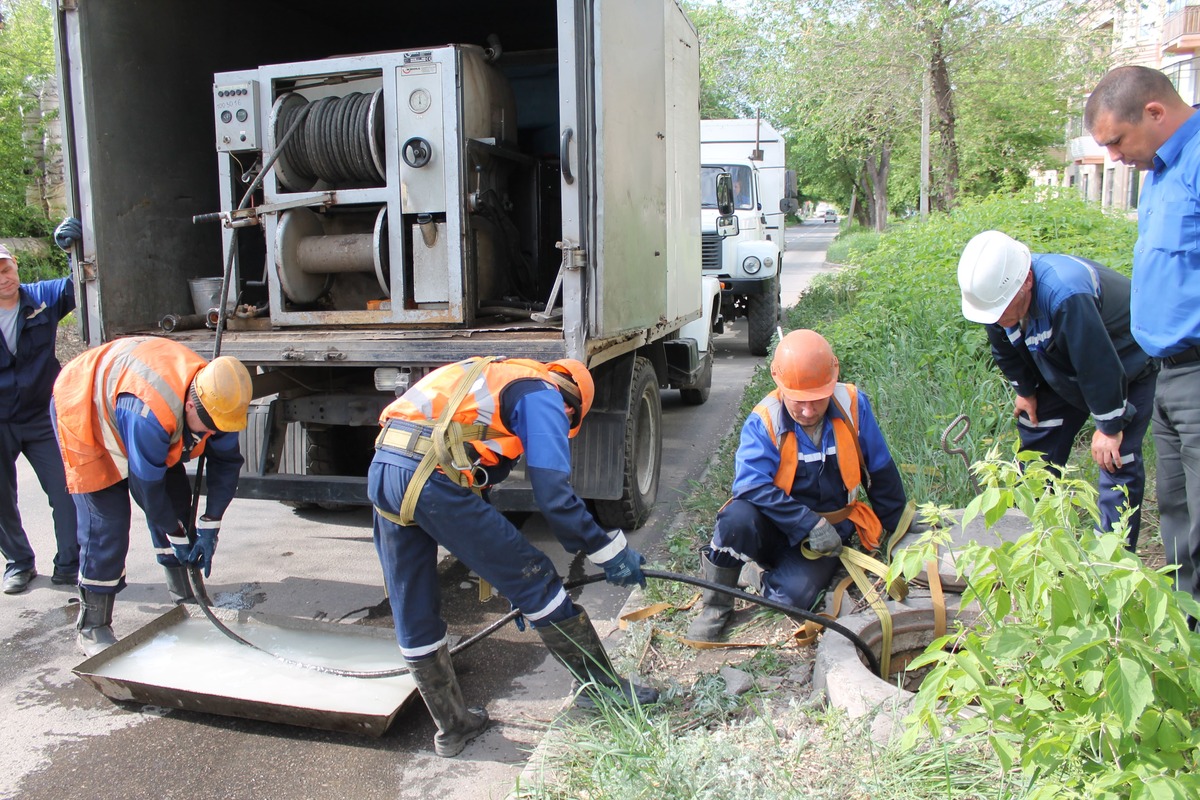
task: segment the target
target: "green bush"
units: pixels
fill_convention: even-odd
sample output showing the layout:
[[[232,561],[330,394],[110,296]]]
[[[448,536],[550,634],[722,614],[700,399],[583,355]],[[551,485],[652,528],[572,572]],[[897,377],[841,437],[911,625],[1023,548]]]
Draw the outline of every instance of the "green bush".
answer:
[[[826,260],[831,263],[840,264],[860,263],[861,259],[878,248],[882,235],[876,231],[857,226],[842,230],[826,251]]]
[[[1096,490],[1069,468],[1060,479],[1030,452],[1010,462],[992,456],[977,466],[985,491],[964,510],[963,525],[981,515],[989,528],[1011,508],[1019,509],[1030,521],[1032,530],[1015,542],[967,545],[957,557],[956,570],[968,583],[961,605],[977,603],[981,612],[976,627],[958,630],[934,642],[909,668],[936,665],[922,681],[903,744],[916,745],[924,728],[939,736],[949,725],[967,737],[986,735],[1006,770],[1017,770],[1027,783],[1030,798],[1192,798],[1200,796],[1200,669],[1200,635],[1189,630],[1187,616],[1200,616],[1200,607],[1187,592],[1174,591],[1171,578],[1126,550],[1123,523],[1110,533],[1097,533]],[[901,552],[892,573],[913,577],[933,554],[930,545]]]

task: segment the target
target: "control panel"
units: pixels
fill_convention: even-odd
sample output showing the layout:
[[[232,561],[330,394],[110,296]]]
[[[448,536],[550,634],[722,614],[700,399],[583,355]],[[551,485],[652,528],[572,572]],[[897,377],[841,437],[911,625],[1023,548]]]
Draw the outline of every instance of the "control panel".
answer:
[[[218,152],[231,152],[261,149],[258,107],[258,87],[256,81],[213,86],[216,135],[216,148]]]

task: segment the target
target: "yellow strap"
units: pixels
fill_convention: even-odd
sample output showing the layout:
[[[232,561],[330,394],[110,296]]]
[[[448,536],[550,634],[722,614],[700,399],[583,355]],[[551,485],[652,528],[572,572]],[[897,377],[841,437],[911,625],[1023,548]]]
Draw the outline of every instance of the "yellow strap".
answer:
[[[485,366],[495,360],[494,356],[479,358],[459,382],[435,424],[431,439],[435,449],[425,454],[405,492],[400,511],[401,525],[411,525],[421,491],[436,467],[441,466],[444,473],[461,486],[471,486],[470,478],[458,471],[453,458],[462,458],[461,464],[468,463],[464,453],[460,457],[462,426],[451,419],[471,387],[482,373]],[[448,449],[445,442],[452,423],[457,426],[456,433],[459,438],[456,451],[453,444]]]

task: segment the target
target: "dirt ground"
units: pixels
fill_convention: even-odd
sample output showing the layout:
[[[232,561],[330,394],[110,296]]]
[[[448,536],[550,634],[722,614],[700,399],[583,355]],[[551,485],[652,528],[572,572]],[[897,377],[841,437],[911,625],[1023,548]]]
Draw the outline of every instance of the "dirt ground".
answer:
[[[87,349],[80,335],[78,327],[72,320],[59,326],[56,344],[56,354],[61,364],[65,365],[70,360]]]

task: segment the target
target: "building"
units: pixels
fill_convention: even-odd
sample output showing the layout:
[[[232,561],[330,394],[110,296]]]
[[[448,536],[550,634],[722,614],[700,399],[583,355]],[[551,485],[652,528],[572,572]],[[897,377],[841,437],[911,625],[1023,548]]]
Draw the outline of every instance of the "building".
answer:
[[[1141,0],[1135,3],[1124,0],[1097,0],[1087,18],[1087,24],[1110,43],[1108,58],[1109,66],[1140,65],[1158,68],[1168,75],[1184,99],[1193,104],[1200,103],[1200,81],[1196,75],[1200,66],[1200,0]],[[1141,174],[1137,169],[1110,161],[1104,148],[1099,147],[1083,128],[1082,101],[1072,117],[1067,136],[1069,164],[1062,184],[1074,188],[1084,198],[1115,210],[1136,211],[1141,185]]]

